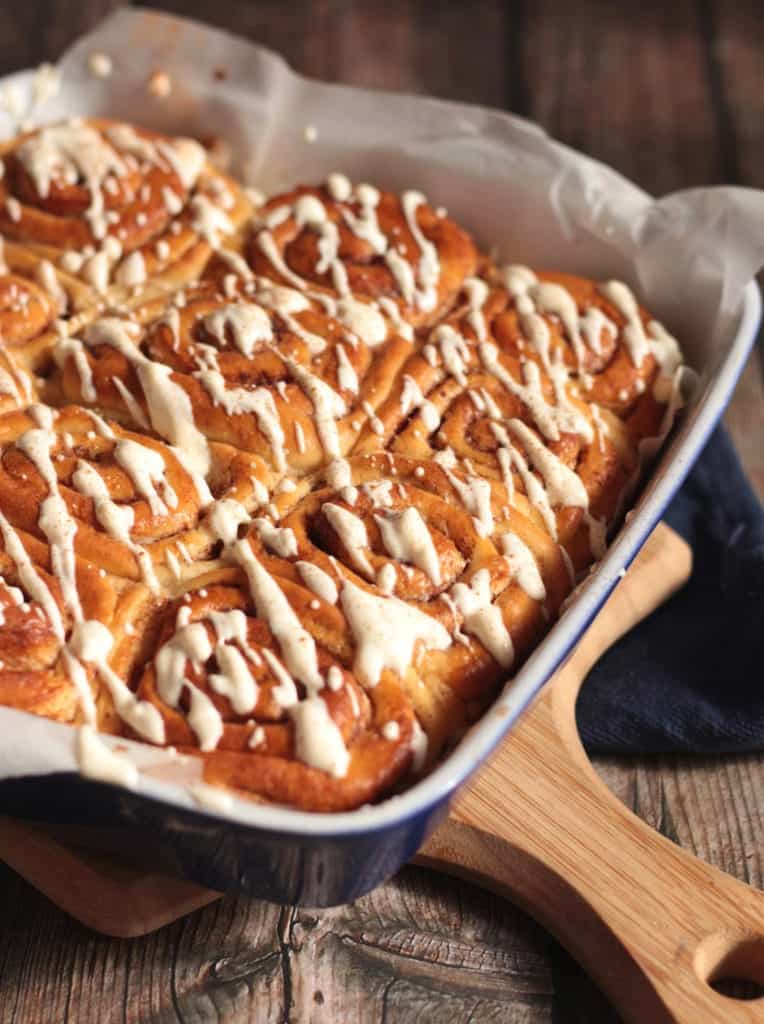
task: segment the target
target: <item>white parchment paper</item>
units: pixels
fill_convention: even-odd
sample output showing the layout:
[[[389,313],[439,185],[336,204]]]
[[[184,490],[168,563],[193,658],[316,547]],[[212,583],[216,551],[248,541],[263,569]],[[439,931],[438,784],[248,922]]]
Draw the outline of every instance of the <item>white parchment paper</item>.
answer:
[[[78,115],[108,115],[170,133],[220,137],[231,146],[234,171],[267,193],[296,183],[318,181],[334,170],[393,189],[419,188],[436,207],[442,205],[487,248],[509,261],[627,281],[677,336],[688,359],[707,379],[716,372],[737,321],[742,290],[764,263],[764,192],[728,187],[681,191],[656,201],[614,171],[550,139],[539,127],[505,113],[451,102],[323,84],[295,75],[276,54],[217,30],[152,11],[116,11],[98,29],[75,44],[60,61],[61,91],[33,112],[38,124]],[[71,730],[4,710],[5,720],[28,724],[11,729],[0,745],[0,776],[74,769]],[[168,74],[173,90],[164,99],[151,94],[146,83],[157,69]],[[104,79],[93,76],[88,61],[95,52],[107,55],[113,63],[113,75]],[[0,136],[17,131],[17,117],[0,111]],[[161,764],[164,755],[144,749],[136,755],[143,767]],[[28,98],[33,90],[32,74],[15,81]]]

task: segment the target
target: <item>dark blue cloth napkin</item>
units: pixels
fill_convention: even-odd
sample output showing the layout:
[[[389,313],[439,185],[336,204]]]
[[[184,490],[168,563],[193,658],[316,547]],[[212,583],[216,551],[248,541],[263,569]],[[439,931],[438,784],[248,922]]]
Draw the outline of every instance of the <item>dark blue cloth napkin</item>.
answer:
[[[583,687],[577,707],[578,726],[588,751],[634,753],[668,752],[729,753],[764,749],[764,511],[745,476],[726,432],[720,428],[714,434],[663,519],[690,543],[695,560],[691,579],[679,593],[618,643],[596,665]]]

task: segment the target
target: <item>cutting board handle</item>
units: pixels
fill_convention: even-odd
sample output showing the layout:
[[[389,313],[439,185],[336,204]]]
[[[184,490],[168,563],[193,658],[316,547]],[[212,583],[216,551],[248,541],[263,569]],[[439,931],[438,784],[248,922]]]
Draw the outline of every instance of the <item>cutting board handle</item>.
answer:
[[[600,654],[686,580],[690,570],[690,550],[667,528],[660,525],[563,669],[476,780],[423,850],[423,862],[474,880],[520,904],[558,938],[604,990],[625,1019],[643,1024],[707,1024],[764,1021],[764,1000],[740,1001],[719,994],[708,982],[733,977],[764,983],[764,896],[694,857],[647,826],[615,797],[595,773],[581,745],[575,723],[575,701],[583,679]]]

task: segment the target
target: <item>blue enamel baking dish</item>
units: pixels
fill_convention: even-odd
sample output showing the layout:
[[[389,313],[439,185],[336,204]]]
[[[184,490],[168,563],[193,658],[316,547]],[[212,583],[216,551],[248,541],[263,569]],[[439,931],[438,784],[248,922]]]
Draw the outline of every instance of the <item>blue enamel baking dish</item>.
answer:
[[[331,133],[358,134],[361,155],[350,156],[351,170],[396,188],[401,173],[423,185],[484,242],[502,219],[485,196],[502,188],[522,207],[516,234],[505,230],[499,240],[508,257],[513,243],[529,262],[556,267],[603,275],[611,262],[617,275],[629,278],[681,341],[698,377],[683,415],[628,520],[555,626],[487,713],[444,762],[405,793],[356,812],[324,815],[256,804],[236,797],[224,810],[200,807],[187,788],[172,780],[172,766],[155,749],[126,742],[142,772],[138,792],[85,780],[76,773],[73,729],[8,709],[0,710],[0,813],[49,823],[79,842],[118,852],[150,868],[223,891],[237,888],[271,901],[323,906],[352,901],[386,879],[411,858],[446,813],[451,797],[510,731],[522,712],[570,652],[667,507],[722,414],[757,335],[761,316],[760,290],[750,280],[764,258],[755,238],[764,238],[764,197],[741,190],[707,192],[658,207],[645,219],[649,198],[611,171],[548,140],[540,130],[502,114],[455,104],[380,95],[305,82],[270,54],[188,22],[152,15],[152,26],[171,24],[175,33],[171,61],[214,65],[222,45],[236,54],[230,78],[261,102],[276,78],[290,82],[290,103],[299,100],[327,141],[327,151],[308,149],[302,131],[290,135],[294,164],[263,171],[262,185],[268,189],[291,174],[319,179],[344,150]],[[530,211],[512,171],[525,160],[560,161],[559,181]],[[96,35],[80,42],[64,61],[74,71],[89,53],[131,33],[142,16],[118,11]],[[671,289],[643,257],[657,237],[664,247],[693,245],[693,260],[679,260]],[[83,112],[129,115],[118,97],[97,97],[91,88]],[[629,258],[627,245],[631,219],[640,224],[638,255]],[[569,203],[573,192],[587,203],[587,216],[579,224]],[[391,170],[384,155],[398,145],[402,167]],[[676,218],[686,200],[695,212],[689,226]],[[385,114],[371,127],[366,114],[373,103]],[[158,67],[158,53],[145,46],[143,63]],[[154,118],[152,126],[172,130],[166,112]],[[447,164],[447,178],[439,187],[439,169]],[[538,245],[528,226],[545,233]],[[334,122],[320,120],[330,104]],[[13,77],[28,88],[29,74]],[[608,208],[609,189],[619,204]],[[175,130],[194,130],[185,120]],[[427,142],[429,158],[416,147]]]
[[[0,709],[0,724],[7,761],[16,760],[26,771],[0,781],[1,813],[77,828],[67,833],[78,841],[113,850],[155,870],[183,877],[222,892],[236,887],[267,900],[323,907],[351,901],[379,884],[410,859],[446,813],[452,796],[511,729],[521,713],[569,653],[651,531],[698,456],[731,395],[757,333],[762,313],[759,289],[752,283],[745,289],[739,321],[728,348],[692,404],[630,518],[585,587],[483,719],[440,766],[404,794],[357,812],[324,815],[256,805],[239,799],[223,816],[197,808],[186,792],[172,783],[144,777],[140,793],[85,780],[72,771],[54,771],[52,766],[72,760],[72,730],[13,710]]]

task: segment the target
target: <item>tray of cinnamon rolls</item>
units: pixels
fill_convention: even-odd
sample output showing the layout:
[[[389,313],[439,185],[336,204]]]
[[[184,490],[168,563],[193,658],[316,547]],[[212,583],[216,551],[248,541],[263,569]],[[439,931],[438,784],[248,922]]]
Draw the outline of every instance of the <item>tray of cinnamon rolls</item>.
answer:
[[[653,525],[722,407],[759,313],[751,291],[711,401],[691,403],[669,457],[657,462],[687,396],[682,346],[636,290],[618,278],[594,279],[570,271],[526,264],[519,250],[505,263],[463,216],[452,216],[415,186],[397,190],[335,171],[309,183],[258,194],[214,166],[200,141],[98,116],[61,121],[20,134],[0,145],[0,727],[13,767],[0,782],[0,811],[109,832],[158,866],[220,889],[236,885],[273,898],[330,904],[367,890],[412,854],[460,784],[499,740],[575,641]],[[625,529],[622,520],[641,494],[638,510]]]

